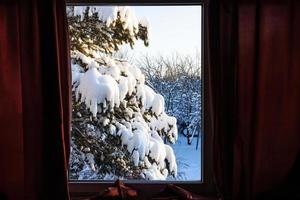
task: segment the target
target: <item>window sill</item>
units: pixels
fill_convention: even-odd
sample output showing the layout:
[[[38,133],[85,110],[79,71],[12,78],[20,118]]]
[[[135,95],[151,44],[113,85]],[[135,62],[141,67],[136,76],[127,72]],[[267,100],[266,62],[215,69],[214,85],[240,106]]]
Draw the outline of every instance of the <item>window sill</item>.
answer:
[[[216,193],[212,189],[210,184],[205,184],[198,181],[196,182],[156,182],[148,183],[150,182],[144,183],[126,183],[126,186],[130,187],[138,192],[138,199],[150,199],[156,195],[160,192],[165,188],[167,184],[174,184],[197,195],[214,196]],[[106,188],[112,186],[113,182],[69,182],[69,186],[71,199],[78,199],[87,198],[99,194],[103,193]],[[211,198],[214,199],[216,198]]]

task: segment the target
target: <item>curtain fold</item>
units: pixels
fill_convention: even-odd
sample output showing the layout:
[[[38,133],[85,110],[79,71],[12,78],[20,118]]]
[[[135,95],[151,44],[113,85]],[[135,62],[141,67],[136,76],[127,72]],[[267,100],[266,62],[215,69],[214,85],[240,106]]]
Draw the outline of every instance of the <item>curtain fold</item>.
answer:
[[[236,89],[236,83],[235,79],[236,73],[235,57],[232,52],[236,52],[237,43],[235,43],[236,29],[236,21],[233,16],[235,16],[232,4],[226,4],[223,2],[211,0],[207,0],[205,3],[205,42],[205,51],[204,49],[205,57],[204,74],[205,80],[204,84],[206,90],[205,94],[206,104],[204,120],[207,120],[205,133],[209,133],[213,134],[213,151],[214,181],[219,194],[224,199],[230,199],[232,193],[233,171],[231,170],[233,167],[233,137],[235,121]]]
[[[207,1],[208,9],[207,17],[209,22],[207,26],[209,38],[207,48],[209,55],[208,64],[212,97],[214,118],[215,162],[215,171],[219,188],[225,199],[255,199],[262,193],[270,193],[289,182],[288,176],[293,176],[292,171],[300,149],[300,57],[300,2],[291,0],[267,0],[261,1],[249,0],[221,1],[212,0]],[[268,194],[264,197],[268,199]]]
[[[0,184],[0,191],[5,193],[9,199],[69,199],[67,183],[67,170],[69,151],[70,110],[70,71],[67,26],[64,1],[27,0],[21,1],[0,1],[0,132],[1,136],[0,145],[0,169],[1,173]]]

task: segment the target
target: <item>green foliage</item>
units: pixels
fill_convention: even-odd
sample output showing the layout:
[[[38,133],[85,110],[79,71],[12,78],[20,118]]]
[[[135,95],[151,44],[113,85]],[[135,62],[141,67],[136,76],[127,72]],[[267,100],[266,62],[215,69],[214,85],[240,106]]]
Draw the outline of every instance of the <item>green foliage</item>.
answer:
[[[70,174],[70,179],[78,179],[80,173],[84,167],[84,163],[89,163],[87,159],[87,154],[93,154],[96,168],[94,172],[98,176],[91,179],[103,179],[105,174],[112,174],[118,177],[122,177],[128,179],[140,178],[142,166],[135,167],[131,159],[131,154],[125,147],[121,145],[121,141],[120,136],[112,135],[108,126],[103,126],[98,118],[93,118],[84,104],[75,101],[75,93],[73,89],[72,94],[73,98],[72,113],[72,122],[71,141]],[[87,56],[94,58],[93,53],[102,54],[111,54],[119,50],[120,46],[124,44],[128,44],[133,48],[136,40],[142,40],[145,46],[149,45],[147,28],[139,24],[139,31],[133,31],[134,35],[131,34],[128,29],[124,29],[124,22],[121,20],[119,12],[116,20],[109,24],[100,20],[98,15],[102,13],[94,13],[89,16],[89,7],[87,7],[84,13],[84,17],[74,15],[74,6],[67,7],[71,52],[79,52]],[[117,120],[125,119],[128,117],[124,107],[122,107],[110,113],[104,113],[100,118],[120,118]],[[79,59],[72,59],[72,62],[79,64],[86,70],[86,64]],[[91,178],[94,175],[90,174]],[[96,61],[100,63],[101,60]]]
[[[87,7],[84,13],[83,19],[81,19],[81,16],[76,16],[72,15],[68,17],[69,30],[70,34],[70,40],[71,50],[77,50],[84,54],[88,56],[92,56],[91,52],[93,51],[108,54],[118,51],[120,46],[124,44],[129,44],[133,48],[135,41],[139,39],[143,41],[145,46],[149,46],[148,35],[148,29],[140,24],[138,31],[134,31],[134,35],[130,34],[129,30],[124,28],[125,22],[121,20],[119,12],[116,20],[109,24],[103,21],[99,20],[98,14],[102,14],[96,12],[89,16],[89,7]],[[74,7],[69,7],[69,12],[74,12]]]
[[[125,147],[121,145],[121,141],[120,137],[111,134],[108,126],[104,126],[96,119],[91,117],[91,116],[84,104],[76,103],[74,95],[73,94],[72,131],[71,131],[73,146],[72,144],[73,151],[71,157],[76,161],[70,162],[70,179],[78,179],[79,175],[78,174],[83,168],[84,159],[82,158],[88,153],[93,154],[96,165],[98,177],[99,179],[103,179],[103,175],[111,173],[118,177],[122,177],[128,179],[135,179],[140,177],[141,171],[143,168],[139,167],[135,167],[131,159],[130,154]],[[74,159],[75,156],[78,160]],[[103,117],[107,117],[104,114]]]

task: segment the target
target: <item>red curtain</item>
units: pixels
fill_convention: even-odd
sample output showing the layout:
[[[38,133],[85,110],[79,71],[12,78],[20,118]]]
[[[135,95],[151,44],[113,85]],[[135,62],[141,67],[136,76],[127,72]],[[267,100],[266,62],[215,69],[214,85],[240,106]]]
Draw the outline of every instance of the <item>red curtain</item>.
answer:
[[[219,188],[225,199],[254,199],[265,192],[264,200],[270,197],[271,193],[287,184],[291,184],[289,176],[297,176],[291,172],[295,168],[300,149],[300,34],[300,2],[291,0],[233,1],[207,1],[207,19],[206,24],[208,61],[207,66],[210,78],[209,83],[210,87],[214,127],[213,132],[215,136],[215,165],[216,177]],[[290,192],[290,198],[294,197]]]
[[[70,107],[70,77],[69,52],[67,42],[67,30],[65,10],[65,2],[60,0],[9,0],[0,2],[0,137],[0,192],[10,199],[68,199],[67,174],[67,167],[69,151]]]

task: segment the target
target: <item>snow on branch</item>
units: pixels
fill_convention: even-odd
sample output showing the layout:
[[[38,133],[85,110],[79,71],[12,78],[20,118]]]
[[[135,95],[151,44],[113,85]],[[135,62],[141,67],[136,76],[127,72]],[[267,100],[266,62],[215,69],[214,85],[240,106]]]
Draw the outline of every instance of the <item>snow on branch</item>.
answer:
[[[134,33],[138,33],[139,27],[139,23],[142,27],[149,28],[149,23],[148,19],[144,17],[139,20],[136,16],[134,11],[131,7],[127,6],[74,6],[73,12],[69,12],[69,17],[74,16],[79,16],[81,21],[84,19],[85,15],[89,16],[90,17],[94,15],[97,15],[99,20],[105,22],[107,26],[114,25],[114,24],[119,18],[122,23],[123,21],[123,28],[129,30],[130,35],[134,35]]]
[[[102,122],[103,127],[108,127],[108,132],[115,136],[120,137],[122,146],[126,147],[135,166],[144,166],[140,176],[152,180],[164,180],[170,175],[176,176],[177,172],[177,168],[176,159],[172,148],[162,141],[165,139],[174,144],[177,139],[177,133],[176,118],[169,116],[165,113],[164,100],[163,96],[153,91],[149,86],[145,85],[145,78],[140,69],[126,62],[114,60],[108,57],[102,58],[106,64],[99,62],[99,60],[85,57],[80,53],[73,52],[72,57],[72,63],[73,89],[76,95],[76,101],[85,105],[92,115],[100,122]]]

